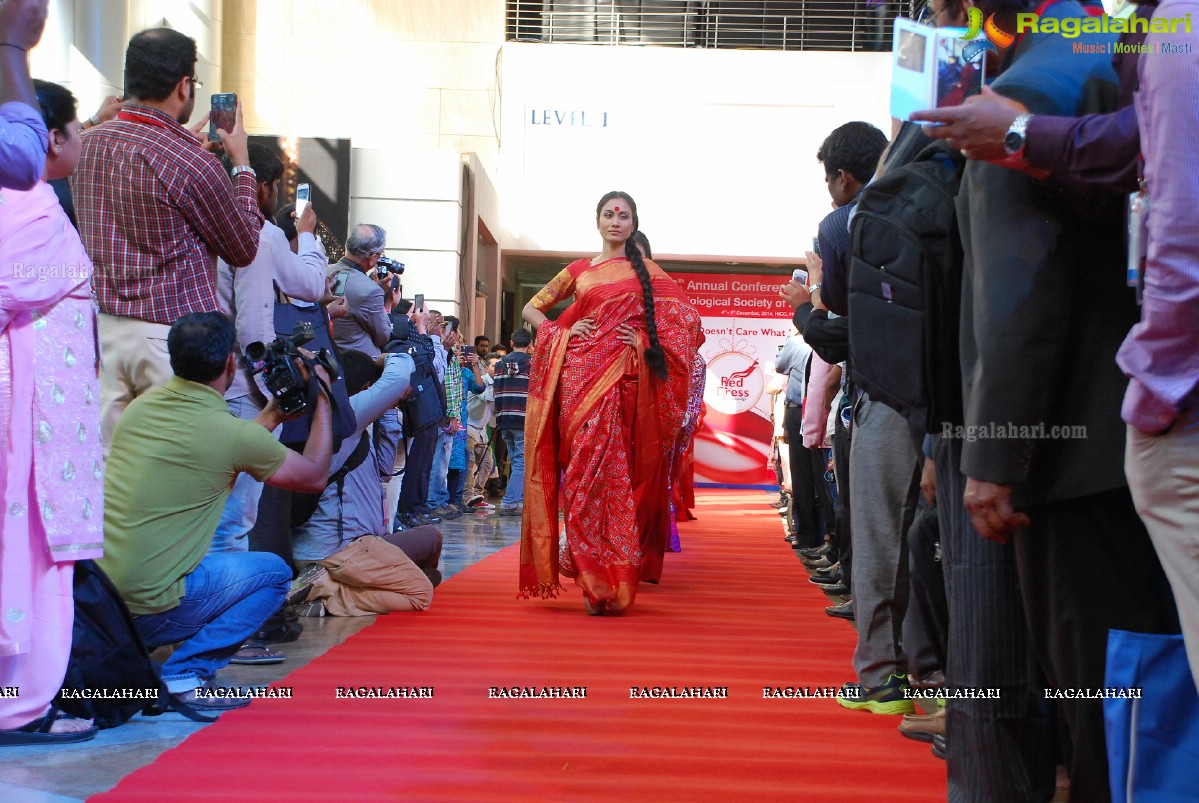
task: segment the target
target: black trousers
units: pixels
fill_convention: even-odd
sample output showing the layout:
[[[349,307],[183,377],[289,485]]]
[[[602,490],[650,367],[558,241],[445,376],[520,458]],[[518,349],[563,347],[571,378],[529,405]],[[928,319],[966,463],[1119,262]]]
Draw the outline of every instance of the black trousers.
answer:
[[[802,408],[788,404],[785,409],[784,428],[788,443],[792,492],[791,507],[791,529],[797,536],[797,548],[817,547],[823,542],[816,518],[816,489],[812,458],[809,450],[802,443]]]
[[[838,554],[845,585],[850,586],[852,571],[852,553],[850,499],[851,488],[850,481],[850,457],[851,431],[843,425],[840,414],[837,414],[833,442],[835,473],[838,490],[835,512],[835,524],[832,543]]]
[[[1180,632],[1176,608],[1169,585],[1127,487],[1026,509],[1032,525],[1016,533],[1014,541],[1021,593],[1034,651],[1051,688],[1096,689],[1104,686],[1108,629],[1175,635]],[[1102,802],[1110,800],[1102,699],[1056,700],[1070,738],[1066,753],[1071,801]]]
[[[907,535],[910,578],[909,606],[903,622],[902,638],[904,653],[908,656],[909,671],[918,678],[924,677],[937,670],[944,671],[948,630],[948,608],[941,564],[936,558],[936,549],[940,536],[936,506],[925,506],[922,499],[916,517]]]
[[[824,476],[827,470],[827,450],[817,447],[807,448],[812,465],[812,470],[816,496],[817,527],[819,534],[832,536],[835,529],[835,505],[832,491],[828,482]]]
[[[398,504],[398,512],[406,514],[425,510],[428,497],[429,479],[438,438],[438,427],[431,426],[412,437],[408,449]]]
[[[985,540],[975,530],[963,501],[966,478],[961,472],[961,440],[933,437],[933,455],[936,468],[937,498],[949,616],[946,668],[947,684],[952,687],[1000,689],[1000,700],[950,700],[947,709],[948,762],[948,800],[1000,803],[1007,801],[1047,801],[1054,795],[1055,771],[1054,735],[1039,673],[1035,668],[1019,588],[1014,547]]]

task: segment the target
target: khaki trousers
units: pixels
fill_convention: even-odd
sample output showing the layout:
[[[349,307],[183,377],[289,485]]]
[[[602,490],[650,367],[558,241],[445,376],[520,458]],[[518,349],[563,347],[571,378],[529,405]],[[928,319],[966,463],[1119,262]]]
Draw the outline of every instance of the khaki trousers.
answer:
[[[482,496],[486,498],[485,486],[494,468],[494,455],[490,444],[475,436],[474,431],[468,430],[467,456],[468,460],[468,474],[461,502],[465,503],[474,497]]]
[[[98,320],[101,359],[100,382],[101,428],[106,454],[118,419],[133,400],[151,390],[166,384],[172,375],[167,347],[167,337],[170,326],[100,313]]]
[[[309,600],[322,599],[329,614],[337,616],[354,616],[428,609],[433,597],[433,585],[424,572],[398,547],[377,536],[365,535],[355,539],[325,560],[317,562],[329,570],[314,587]]]
[[[1199,405],[1187,412],[1164,434],[1153,436],[1144,434],[1132,426],[1128,428],[1125,469],[1137,512],[1144,523],[1174,595],[1193,679],[1199,690]]]

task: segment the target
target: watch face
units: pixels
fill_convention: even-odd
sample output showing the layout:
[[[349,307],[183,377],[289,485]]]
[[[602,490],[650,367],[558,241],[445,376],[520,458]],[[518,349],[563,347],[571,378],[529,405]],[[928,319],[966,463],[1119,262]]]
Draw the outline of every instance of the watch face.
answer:
[[[1010,153],[1016,153],[1023,147],[1024,139],[1023,135],[1017,132],[1009,132],[1005,135],[1004,142],[1005,149]]]

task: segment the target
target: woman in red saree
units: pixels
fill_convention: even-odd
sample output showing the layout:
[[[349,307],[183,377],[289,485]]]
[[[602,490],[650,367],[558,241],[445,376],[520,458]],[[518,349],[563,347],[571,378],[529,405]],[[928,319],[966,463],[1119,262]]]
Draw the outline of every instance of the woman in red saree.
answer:
[[[600,255],[572,262],[524,307],[524,318],[537,329],[526,415],[526,483],[521,547],[520,596],[551,598],[561,589],[560,574],[573,578],[583,591],[588,613],[622,612],[633,603],[641,576],[654,577],[660,566],[644,566],[643,556],[658,562],[671,525],[668,502],[671,453],[684,420],[690,389],[690,368],[703,338],[699,314],[668,275],[627,243],[638,225],[635,203],[625,192],[606,194],[597,206],[597,227],[604,241]],[[544,313],[573,294],[575,302],[554,322]],[[559,552],[559,493],[564,504],[566,544]]]

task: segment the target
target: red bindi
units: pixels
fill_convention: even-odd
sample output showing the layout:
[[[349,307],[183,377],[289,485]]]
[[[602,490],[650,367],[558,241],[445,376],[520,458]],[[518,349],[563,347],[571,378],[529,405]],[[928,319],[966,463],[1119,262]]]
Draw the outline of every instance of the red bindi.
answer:
[[[619,213],[621,209],[622,208],[618,205],[614,207],[615,212],[618,213]]]

